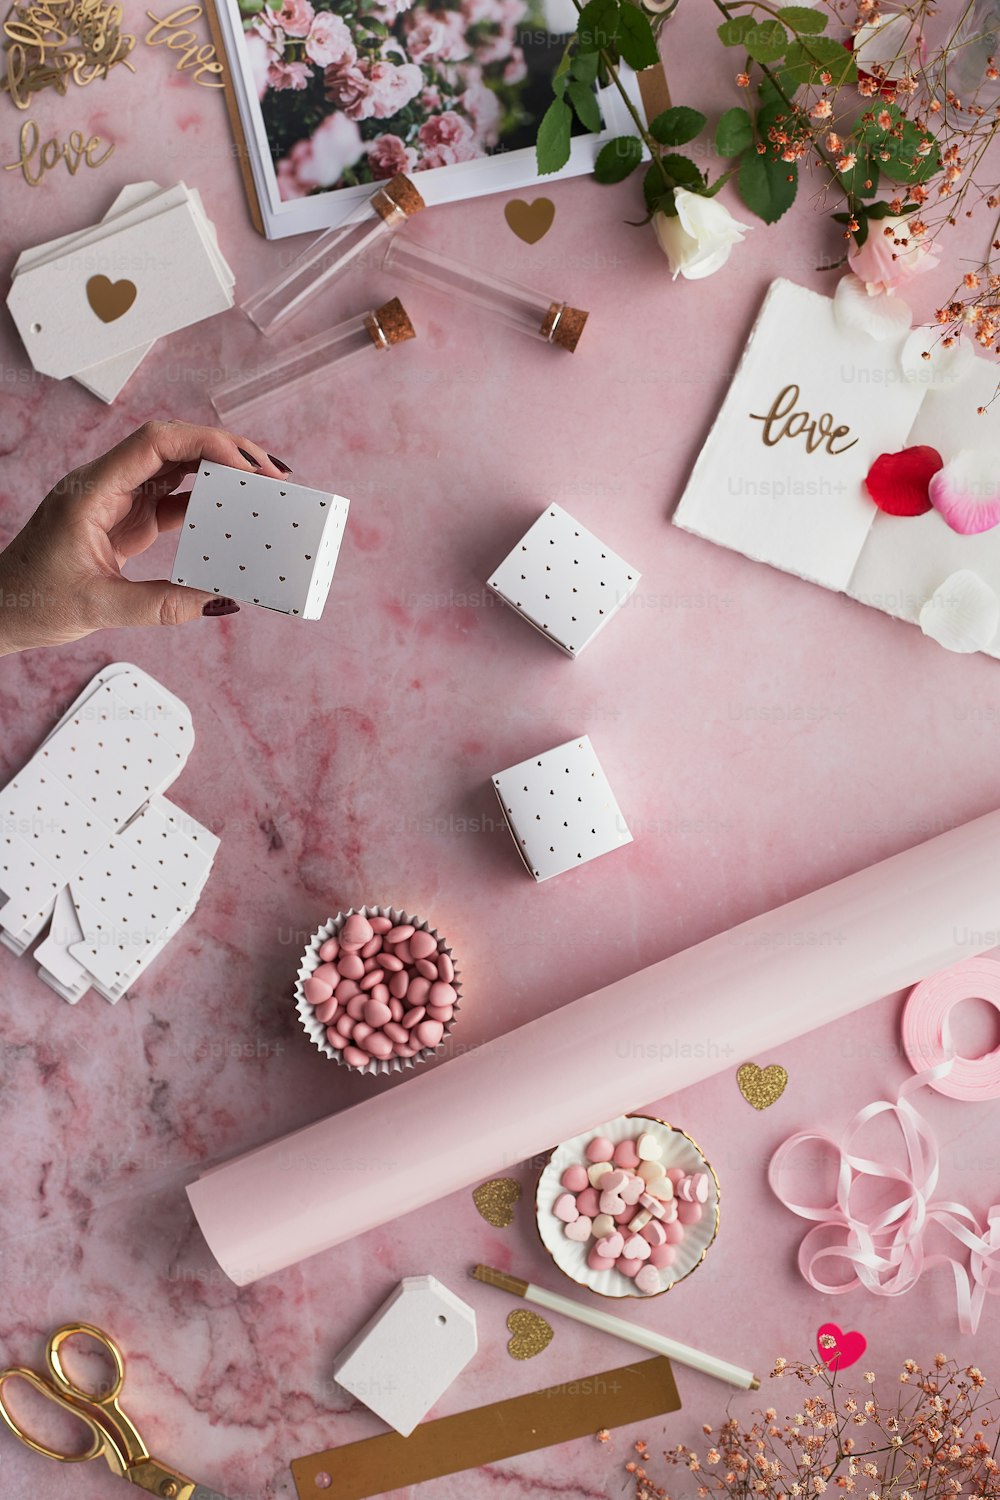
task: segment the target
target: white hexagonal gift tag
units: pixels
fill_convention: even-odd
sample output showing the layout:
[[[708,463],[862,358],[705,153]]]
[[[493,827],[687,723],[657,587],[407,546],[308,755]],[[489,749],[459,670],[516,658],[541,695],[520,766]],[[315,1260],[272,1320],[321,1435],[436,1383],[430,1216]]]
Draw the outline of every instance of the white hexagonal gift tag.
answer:
[[[488,587],[569,655],[576,657],[627,600],[642,575],[559,506],[551,503],[488,580]]]
[[[538,882],[575,867],[632,841],[632,836],[587,735],[530,758],[494,776],[493,783],[505,816],[525,865]]]
[[[203,461],[191,494],[171,575],[172,581],[311,620],[320,618],[330,589],[350,503],[341,496]]]

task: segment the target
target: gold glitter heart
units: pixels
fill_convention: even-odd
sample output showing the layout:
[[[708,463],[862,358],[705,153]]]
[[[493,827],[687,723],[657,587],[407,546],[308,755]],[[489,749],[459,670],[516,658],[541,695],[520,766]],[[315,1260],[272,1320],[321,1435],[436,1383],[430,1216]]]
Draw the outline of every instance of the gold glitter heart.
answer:
[[[762,1069],[753,1063],[746,1063],[737,1070],[737,1083],[744,1098],[757,1110],[763,1110],[774,1104],[780,1097],[784,1091],[788,1081],[787,1071],[781,1065],[771,1064]]]
[[[512,1336],[508,1341],[507,1348],[509,1355],[516,1360],[528,1360],[543,1352],[553,1338],[553,1329],[545,1319],[533,1311],[525,1309],[516,1309],[509,1314],[506,1321],[508,1329]]]
[[[512,1178],[502,1178],[488,1181],[479,1185],[473,1192],[473,1200],[477,1210],[483,1219],[494,1227],[503,1228],[509,1227],[514,1218],[514,1208],[521,1194],[520,1184]]]

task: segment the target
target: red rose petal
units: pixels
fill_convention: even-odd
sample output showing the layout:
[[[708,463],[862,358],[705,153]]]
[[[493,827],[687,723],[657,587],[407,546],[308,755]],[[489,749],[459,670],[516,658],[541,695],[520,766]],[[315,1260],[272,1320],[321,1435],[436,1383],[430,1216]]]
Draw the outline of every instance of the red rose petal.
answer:
[[[928,490],[930,480],[943,466],[942,457],[934,447],[919,445],[904,449],[897,453],[880,455],[872,465],[866,478],[865,485],[876,506],[887,514],[898,516],[915,516],[925,513],[932,508]]]

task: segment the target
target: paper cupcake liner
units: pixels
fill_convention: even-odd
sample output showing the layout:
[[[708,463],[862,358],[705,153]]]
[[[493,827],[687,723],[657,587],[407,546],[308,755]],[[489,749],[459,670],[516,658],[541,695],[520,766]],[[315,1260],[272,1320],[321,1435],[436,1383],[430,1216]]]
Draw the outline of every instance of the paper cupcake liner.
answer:
[[[559,1270],[579,1285],[599,1295],[612,1299],[633,1298],[646,1301],[664,1294],[693,1273],[703,1261],[718,1232],[721,1194],[718,1178],[697,1143],[683,1131],[655,1117],[628,1114],[591,1129],[556,1146],[540,1174],[536,1194],[536,1221],[541,1242]],[[673,1266],[660,1271],[663,1283],[660,1292],[650,1294],[637,1291],[630,1280],[619,1271],[594,1271],[586,1262],[593,1240],[585,1245],[567,1239],[552,1210],[556,1199],[565,1191],[560,1182],[563,1171],[572,1164],[585,1163],[586,1146],[597,1136],[604,1136],[616,1145],[648,1131],[664,1144],[663,1165],[683,1168],[686,1173],[706,1171],[710,1187],[701,1222],[685,1227],[685,1239],[677,1246],[678,1254]]]
[[[376,1076],[412,1069],[443,1049],[458,1018],[461,1002],[461,977],[451,948],[441,940],[439,933],[425,920],[411,915],[400,909],[375,905],[364,905],[359,908],[351,908],[330,919],[313,934],[300,962],[295,985],[296,1006],[304,1031],[318,1050],[350,1073],[362,1076]],[[356,913],[366,917],[383,916],[390,919],[394,926],[409,925],[428,932],[439,944],[438,952],[447,954],[452,960],[455,972],[452,982],[456,992],[454,1011],[437,1046],[424,1048],[412,1058],[372,1059],[365,1068],[356,1067],[344,1061],[340,1053],[329,1045],[326,1036],[326,1025],[317,1020],[314,1007],[305,997],[303,983],[320,964],[319,949],[328,938],[338,935],[347,919]]]

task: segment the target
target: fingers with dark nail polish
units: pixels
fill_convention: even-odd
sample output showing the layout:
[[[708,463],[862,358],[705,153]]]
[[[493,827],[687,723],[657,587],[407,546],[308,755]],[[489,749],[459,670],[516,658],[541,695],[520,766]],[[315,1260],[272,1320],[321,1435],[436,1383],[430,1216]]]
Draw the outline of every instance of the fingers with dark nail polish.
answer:
[[[240,605],[232,598],[220,597],[205,604],[202,610],[202,615],[206,617],[217,617],[231,615],[240,611]]]
[[[241,447],[237,447],[239,452],[244,459],[256,469],[261,469],[261,462],[255,458],[254,455]]]
[[[268,452],[267,456],[271,463],[283,473],[287,474],[292,472],[291,467],[284,462]]]

